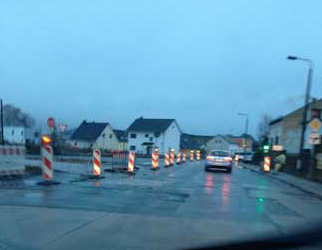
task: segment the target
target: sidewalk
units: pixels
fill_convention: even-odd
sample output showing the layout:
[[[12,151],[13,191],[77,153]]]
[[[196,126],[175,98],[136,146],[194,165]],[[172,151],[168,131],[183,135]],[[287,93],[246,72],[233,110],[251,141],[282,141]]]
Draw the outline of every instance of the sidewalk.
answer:
[[[311,194],[322,199],[322,184],[298,177],[285,173],[281,172],[277,173],[264,173],[261,167],[257,165],[247,164],[242,164],[245,168],[250,170],[267,176],[268,177],[276,179],[284,183],[289,185],[300,189],[303,191]]]

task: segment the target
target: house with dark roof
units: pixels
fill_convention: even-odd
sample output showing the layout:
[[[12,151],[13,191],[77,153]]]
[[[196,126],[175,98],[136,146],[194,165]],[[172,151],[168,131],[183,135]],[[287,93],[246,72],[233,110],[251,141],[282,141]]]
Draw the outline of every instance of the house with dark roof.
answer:
[[[300,150],[303,119],[304,107],[303,106],[296,109],[289,113],[277,118],[273,120],[269,123],[269,131],[268,136],[269,142],[271,146],[277,145],[281,146],[285,149],[288,154],[298,154]],[[312,149],[312,145],[310,143],[310,134],[315,132],[321,135],[322,133],[322,125],[317,132],[309,125],[309,124],[313,118],[318,118],[316,119],[322,120],[322,98],[318,99],[313,98],[309,104],[308,104],[306,121],[307,127],[304,134],[304,143],[303,148],[307,150]],[[316,149],[320,147],[317,145]]]
[[[233,155],[237,152],[238,152],[242,151],[237,142],[229,135],[217,135],[215,136],[207,142],[206,146],[206,150],[208,154],[211,150],[222,150],[227,151],[232,155]]]
[[[159,152],[162,156],[171,149],[174,149],[177,153],[180,148],[180,142],[181,130],[175,119],[147,119],[142,117],[137,119],[131,124],[127,130],[128,132],[128,147],[129,149],[141,154],[150,154],[154,148],[159,148]]]
[[[124,131],[118,130],[114,130],[109,123],[103,122],[88,122],[84,120],[76,130],[74,131],[69,140],[69,145],[74,148],[83,149],[93,149],[118,150],[125,150],[127,146],[126,145],[126,139],[124,139]]]
[[[213,136],[195,135],[194,134],[182,133],[181,138],[180,144],[180,148],[183,150],[203,150],[206,148],[206,144],[209,140],[213,138]]]
[[[256,139],[255,141],[254,137],[249,134],[243,133],[242,135],[238,136],[234,136],[230,135],[230,136],[238,145],[243,151],[247,151],[248,152],[253,151],[254,145],[255,143],[256,145]]]

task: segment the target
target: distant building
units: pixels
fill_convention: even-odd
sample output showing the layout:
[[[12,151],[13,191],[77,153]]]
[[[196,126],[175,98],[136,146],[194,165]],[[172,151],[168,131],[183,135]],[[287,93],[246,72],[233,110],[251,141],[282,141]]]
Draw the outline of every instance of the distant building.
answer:
[[[269,124],[269,133],[268,137],[270,145],[281,145],[288,153],[293,154],[299,154],[301,135],[302,125],[302,121],[303,117],[304,107],[302,107],[295,110],[288,114],[271,121]],[[312,101],[309,105],[306,123],[308,125],[311,120],[314,117],[321,119],[322,99]],[[309,136],[312,130],[311,130],[310,126],[307,126],[306,132],[304,138],[304,149],[309,149],[312,147],[309,143]],[[321,136],[322,133],[322,126],[318,131]],[[320,148],[319,151],[322,151]],[[319,148],[319,146],[316,147]]]
[[[167,153],[172,147],[178,153],[180,146],[180,141],[181,131],[175,119],[152,119],[138,118],[129,126],[128,130],[128,146],[129,150],[133,150],[141,154],[151,154],[153,148],[157,147],[159,148],[159,152],[162,156],[166,151]]]
[[[229,136],[237,143],[239,148],[243,151],[244,151],[246,147],[246,152],[253,151],[255,146],[256,146],[256,140],[249,134],[246,135],[245,133],[241,135],[240,136],[236,136],[228,135]]]
[[[127,132],[124,130],[117,130],[115,129],[113,130],[118,140],[118,145],[119,143],[118,149],[121,150],[128,150],[128,145]]]
[[[241,150],[237,143],[231,136],[223,135],[217,135],[215,136],[207,142],[206,147],[206,152],[208,153],[212,150],[222,150],[227,151],[232,155],[233,155],[237,152],[240,152]]]
[[[18,144],[23,145],[27,143],[32,144],[39,144],[40,140],[40,132],[35,129],[31,128],[27,128],[23,126],[4,126],[4,141],[9,144]]]
[[[81,149],[92,149],[117,150],[121,150],[124,146],[124,140],[120,140],[117,134],[113,129],[109,123],[105,123],[89,122],[83,121],[80,126],[76,129],[69,139],[68,143],[71,147]]]
[[[204,150],[206,149],[206,145],[209,140],[213,138],[213,136],[211,136],[195,135],[186,133],[182,133],[180,143],[180,149],[185,150]]]

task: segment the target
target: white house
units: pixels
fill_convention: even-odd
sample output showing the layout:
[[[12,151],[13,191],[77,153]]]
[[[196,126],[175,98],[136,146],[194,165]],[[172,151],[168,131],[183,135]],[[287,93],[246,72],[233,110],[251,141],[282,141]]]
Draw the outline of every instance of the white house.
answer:
[[[239,148],[238,143],[229,136],[223,135],[217,135],[215,136],[207,142],[206,146],[206,150],[208,154],[211,150],[223,150],[227,151],[232,155],[233,155],[237,152],[241,151],[240,146]]]
[[[68,143],[71,147],[81,149],[90,149],[97,148],[95,149],[116,150],[124,150],[124,145],[125,141],[121,138],[119,129],[115,132],[109,123],[105,123],[89,122],[83,121],[79,127],[73,133],[68,141]]]
[[[38,144],[40,140],[40,132],[31,128],[27,128],[23,126],[4,126],[4,141],[10,144],[25,144],[29,142],[30,143]]]
[[[171,149],[174,149],[177,153],[180,148],[180,143],[181,131],[175,119],[146,119],[141,117],[137,119],[129,126],[128,131],[128,146],[129,150],[133,150],[138,153],[143,154],[151,154],[153,148],[159,148],[159,152],[162,156]]]

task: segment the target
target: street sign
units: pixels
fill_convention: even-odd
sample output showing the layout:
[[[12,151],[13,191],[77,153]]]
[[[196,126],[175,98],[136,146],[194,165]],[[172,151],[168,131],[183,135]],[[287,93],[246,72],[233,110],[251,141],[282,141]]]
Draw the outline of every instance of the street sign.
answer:
[[[273,151],[283,151],[284,149],[285,148],[281,145],[273,145],[272,148]]]
[[[69,125],[59,124],[58,126],[61,133],[64,134],[68,126]]]
[[[312,131],[310,134],[309,143],[314,145],[321,144],[321,140],[320,135],[318,132]]]
[[[309,124],[311,128],[315,130],[319,130],[319,128],[320,128],[322,124],[319,118],[314,118]]]
[[[55,125],[55,121],[53,117],[49,117],[47,120],[47,124],[49,128],[53,129]]]

